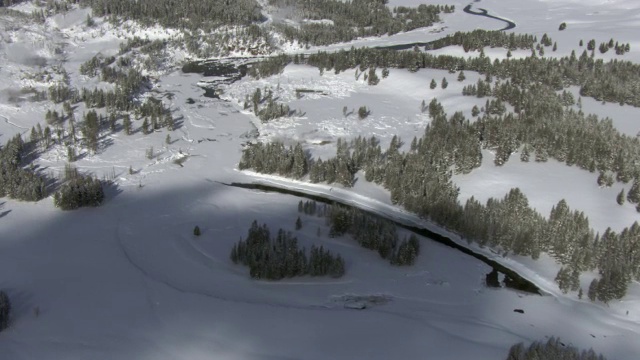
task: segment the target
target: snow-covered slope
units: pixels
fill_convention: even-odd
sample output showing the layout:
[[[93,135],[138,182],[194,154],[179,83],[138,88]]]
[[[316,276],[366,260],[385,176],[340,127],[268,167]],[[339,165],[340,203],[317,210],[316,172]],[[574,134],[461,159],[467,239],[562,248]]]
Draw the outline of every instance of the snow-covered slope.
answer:
[[[261,140],[304,141],[307,149],[324,158],[334,155],[336,138],[377,135],[385,146],[396,133],[407,143],[423,132],[429,118],[419,110],[421,101],[439,98],[447,112],[462,111],[468,118],[473,105],[483,106],[485,100],[460,96],[462,86],[476,82],[479,75],[467,72],[464,83],[445,71],[423,70],[416,73],[391,69],[389,77],[372,88],[350,71],[335,75],[304,66],[288,66],[282,74],[262,80],[245,79],[225,88],[224,101],[202,97],[199,75],[180,73],[175,66],[189,54],[177,51],[170,54],[163,69],[151,72],[154,90],[181,120],[177,130],[127,136],[121,130],[105,135],[102,149],[96,154],[85,153],[75,164],[83,171],[113,178],[116,184],[103,207],[66,212],[55,209],[49,197],[35,204],[0,199],[0,290],[6,290],[14,304],[10,328],[0,333],[0,359],[25,359],[419,359],[504,358],[510,344],[559,336],[567,343],[607,354],[609,359],[636,359],[640,353],[640,289],[635,283],[626,298],[607,307],[559,293],[552,279],[558,267],[545,256],[539,262],[518,258],[503,258],[485,249],[478,249],[519,271],[551,294],[545,297],[485,288],[484,279],[490,268],[478,260],[422,238],[423,251],[414,267],[394,267],[346,237],[330,239],[324,219],[302,216],[303,228],[295,233],[303,246],[321,245],[344,256],[348,274],[339,280],[303,278],[274,282],[251,281],[247,269],[232,264],[228,256],[232,244],[242,237],[253,219],[294,232],[298,197],[230,188],[220,183],[265,181],[334,197],[414,222],[422,221],[392,206],[385,190],[362,181],[350,190],[273,178],[235,171],[243,147],[257,127]],[[84,24],[88,10],[78,9],[49,19],[45,27],[1,18],[0,141],[28,132],[37,122],[43,123],[46,110],[62,108],[45,102],[8,101],[12,90],[30,87],[41,90],[61,80],[54,66],[64,66],[74,87],[110,86],[79,74],[79,65],[98,53],[117,54],[119,44],[136,35],[153,39],[174,39],[180,35],[162,28],[142,28],[132,22],[118,29],[97,18],[98,26],[88,30]],[[593,174],[553,162],[521,164],[515,155],[503,168],[493,167],[491,154],[486,152],[483,166],[468,175],[455,177],[462,197],[502,197],[512,186],[519,186],[538,210],[545,213],[564,196],[571,207],[585,211],[596,229],[626,227],[639,216],[631,206],[620,207],[613,201],[621,185],[599,190]],[[571,53],[580,39],[604,41],[611,37],[631,44],[632,51],[623,58],[640,61],[637,33],[640,7],[635,1],[511,1],[482,0],[472,5],[518,23],[515,32],[548,33],[559,42],[558,55]],[[457,10],[434,27],[377,39],[363,39],[323,48],[327,50],[367,45],[376,46],[434,39],[456,31],[501,28],[504,23],[462,12],[468,1],[449,1]],[[239,105],[246,94],[269,85],[280,98],[303,115],[262,124]],[[633,109],[583,100],[583,110],[613,117],[614,125],[631,136],[637,132]],[[55,147],[36,162],[48,173],[61,173],[67,160],[63,147]],[[359,311],[343,307],[353,296],[375,296],[384,302]],[[342,113],[344,105],[350,111],[364,105],[373,111],[364,121]],[[428,89],[431,78],[439,82],[445,76],[449,82],[447,89]],[[390,6],[434,3],[438,1],[392,0]],[[294,96],[298,88],[310,88],[325,93]],[[35,6],[29,1],[14,8],[29,14]],[[504,57],[502,49],[486,50],[487,56]],[[204,232],[198,239],[191,235],[195,224]],[[439,53],[465,54],[459,49],[440,49]],[[569,25],[563,33],[556,30],[563,20]],[[173,160],[187,158],[181,167]],[[153,147],[153,159],[145,155]],[[76,108],[77,117],[86,109]]]

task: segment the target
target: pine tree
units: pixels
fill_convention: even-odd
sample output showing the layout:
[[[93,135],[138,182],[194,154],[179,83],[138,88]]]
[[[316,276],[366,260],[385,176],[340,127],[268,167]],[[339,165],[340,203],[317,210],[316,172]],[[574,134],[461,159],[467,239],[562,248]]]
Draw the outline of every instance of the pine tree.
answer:
[[[295,228],[296,230],[300,230],[302,227],[302,223],[300,217],[298,216],[296,221],[295,224]]]
[[[474,105],[471,111],[471,115],[474,117],[477,117],[480,113],[480,111],[477,105]]]
[[[448,80],[447,82],[446,78],[443,78],[441,84],[442,89],[446,89],[448,85]]]
[[[632,186],[627,194],[627,200],[631,203],[637,204],[640,203],[640,183],[638,179],[639,178],[635,178]]]
[[[231,261],[235,264],[237,264],[239,259],[238,258],[237,244],[234,244],[231,251],[230,257]]]
[[[369,112],[366,106],[361,106],[358,110],[358,115],[361,120],[366,118],[369,114]]]
[[[530,156],[530,154],[529,147],[525,144],[520,154],[520,160],[523,162],[529,162]]]
[[[109,125],[111,133],[116,131],[117,120],[115,114],[111,113],[109,116]]]
[[[148,120],[149,119],[145,117],[143,121],[142,128],[143,134],[149,134],[150,132],[150,125]]]
[[[599,285],[599,281],[597,279],[593,279],[591,283],[590,284],[588,291],[588,294],[587,294],[590,301],[595,301],[597,297],[598,289]]]
[[[619,205],[623,205],[625,201],[625,198],[624,187],[618,194],[616,198],[616,200]]]
[[[460,82],[464,81],[466,78],[466,77],[464,73],[465,72],[461,70],[458,75],[457,80]]]
[[[131,120],[129,114],[125,114],[123,120],[123,127],[126,135],[131,135],[132,131],[132,125]]]
[[[368,84],[371,85],[376,85],[379,83],[379,79],[376,73],[375,68],[370,68],[368,74]]]
[[[432,90],[436,88],[437,87],[437,83],[436,83],[435,79],[432,79],[430,85],[430,89],[432,89]]]
[[[9,323],[9,319],[11,310],[11,304],[8,296],[4,291],[0,291],[0,332],[8,327]]]
[[[201,235],[201,231],[199,227],[199,226],[196,225],[194,228],[193,232],[194,236],[199,236]]]

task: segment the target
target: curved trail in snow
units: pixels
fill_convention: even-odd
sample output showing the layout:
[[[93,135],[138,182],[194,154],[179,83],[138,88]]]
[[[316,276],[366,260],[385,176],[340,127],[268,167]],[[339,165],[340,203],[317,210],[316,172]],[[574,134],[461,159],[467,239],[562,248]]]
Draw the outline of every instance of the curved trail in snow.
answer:
[[[6,123],[19,129],[25,130],[25,132],[30,129],[20,126],[10,121],[9,118],[3,115],[0,115],[0,117],[4,118],[4,120]]]
[[[512,29],[516,27],[515,23],[507,19],[502,18],[492,15],[490,15],[486,9],[478,8],[479,11],[477,11],[471,10],[472,4],[469,4],[462,10],[466,13],[473,15],[488,17],[489,18],[499,20],[507,23],[507,26],[501,29],[497,30],[498,31],[504,31]]]

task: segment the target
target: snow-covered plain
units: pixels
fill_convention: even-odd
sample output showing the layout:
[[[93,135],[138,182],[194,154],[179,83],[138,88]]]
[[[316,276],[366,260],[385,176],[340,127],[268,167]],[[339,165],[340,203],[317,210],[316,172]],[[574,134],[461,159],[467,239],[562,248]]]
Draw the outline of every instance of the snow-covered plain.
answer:
[[[559,293],[552,279],[557,268],[547,257],[536,263],[527,259],[492,257],[514,268],[550,294],[542,297],[486,288],[482,281],[491,268],[473,258],[423,238],[418,264],[405,268],[394,267],[347,238],[328,238],[324,219],[302,215],[303,228],[296,233],[302,245],[320,244],[344,255],[348,275],[338,280],[301,278],[277,282],[252,281],[246,269],[232,264],[227,256],[233,243],[242,237],[253,219],[269,224],[273,232],[280,227],[293,231],[299,198],[222,186],[221,182],[266,182],[340,198],[369,209],[433,227],[391,206],[385,190],[361,181],[352,190],[289,181],[235,170],[244,143],[256,127],[262,140],[304,141],[307,149],[324,158],[333,155],[337,138],[376,135],[386,145],[396,133],[407,143],[423,132],[429,118],[419,110],[421,101],[437,97],[449,114],[462,110],[469,119],[472,105],[484,105],[484,100],[460,96],[462,86],[476,82],[479,75],[470,72],[462,84],[445,71],[423,70],[416,73],[391,69],[390,76],[371,88],[351,70],[338,75],[303,66],[290,66],[280,75],[260,80],[245,79],[225,89],[225,101],[205,98],[197,84],[203,78],[175,71],[155,72],[154,92],[174,95],[165,101],[182,117],[180,128],[171,133],[172,144],[165,144],[166,131],[128,136],[121,131],[106,136],[97,155],[87,154],[75,163],[82,170],[114,178],[116,185],[101,208],[62,212],[54,208],[50,198],[34,204],[0,199],[0,289],[7,291],[14,305],[11,327],[0,334],[0,354],[7,359],[381,359],[408,358],[459,359],[463,358],[504,359],[509,345],[557,336],[581,349],[591,347],[613,359],[637,359],[640,353],[640,290],[633,284],[626,298],[607,307]],[[54,65],[65,66],[75,86],[105,86],[78,74],[79,65],[99,52],[115,55],[121,42],[133,35],[168,38],[175,35],[162,29],[138,29],[120,33],[105,23],[90,32],[83,25],[87,10],[76,10],[63,18],[49,19],[46,31],[35,25],[9,24],[4,17],[0,51],[3,94],[29,85],[42,90],[56,80]],[[593,174],[556,163],[520,163],[515,155],[504,167],[494,168],[490,153],[485,153],[483,166],[468,175],[454,178],[461,189],[461,201],[472,195],[483,199],[503,196],[513,185],[521,187],[533,206],[545,214],[564,196],[571,207],[585,211],[597,231],[609,226],[619,229],[639,218],[633,207],[615,205],[615,194],[623,185],[599,190]],[[519,24],[514,31],[550,35],[559,42],[557,55],[569,54],[581,38],[605,41],[611,36],[631,44],[632,51],[622,58],[640,61],[640,44],[634,36],[640,24],[640,5],[632,1],[597,1],[483,0],[473,4]],[[458,9],[434,27],[377,39],[364,39],[326,49],[426,41],[460,30],[502,28],[502,22],[463,13],[464,1],[448,1]],[[238,104],[246,93],[270,85],[282,100],[305,115],[262,124]],[[27,134],[53,104],[17,102],[0,98],[0,141],[19,133]],[[583,101],[583,111],[610,116],[619,130],[634,136],[637,109]],[[64,148],[54,148],[39,159],[37,164],[52,173],[60,173],[67,159]],[[343,308],[346,300],[354,296],[379,296],[387,301],[360,311]],[[373,113],[365,120],[341,114],[343,105],[351,110],[365,104]],[[326,94],[295,97],[296,88],[323,90]],[[434,0],[391,0],[389,6],[438,2]],[[449,79],[449,88],[429,90],[430,80]],[[166,62],[173,64],[186,56],[180,52]],[[193,226],[199,225],[204,235],[192,237]],[[487,51],[487,56],[505,56],[500,49]],[[154,159],[147,159],[144,152],[153,145]],[[18,7],[27,13],[34,9],[29,2]],[[562,20],[569,25],[563,33],[556,30]],[[173,160],[186,156],[181,167]],[[61,54],[50,44],[60,44]]]

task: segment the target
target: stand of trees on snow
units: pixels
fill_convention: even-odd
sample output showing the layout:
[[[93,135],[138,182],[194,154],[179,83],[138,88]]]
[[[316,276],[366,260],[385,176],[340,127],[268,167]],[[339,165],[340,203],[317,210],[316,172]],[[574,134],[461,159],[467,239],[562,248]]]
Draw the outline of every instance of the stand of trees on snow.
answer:
[[[281,73],[284,69],[293,60],[290,56],[284,55],[273,56],[257,62],[251,65],[248,71],[248,75],[256,79],[264,78],[275,75]],[[299,60],[296,61],[299,63]]]
[[[64,210],[71,210],[87,206],[95,207],[100,205],[104,199],[104,193],[103,186],[101,181],[90,176],[80,174],[76,168],[67,165],[65,169],[65,183],[61,185],[59,190],[54,195],[54,205]]]
[[[250,25],[264,20],[260,7],[255,0],[216,1],[206,0],[194,0],[187,2],[177,2],[170,0],[140,0],[136,1],[122,0],[80,0],[81,5],[91,6],[94,16],[111,16],[115,22],[119,18],[136,20],[145,25],[154,26],[159,24],[164,27],[183,28],[197,31],[201,30],[208,32],[217,28],[222,25]]]
[[[23,161],[27,153],[27,147],[20,135],[16,135],[6,143],[4,147],[0,148],[0,197],[7,196],[11,198],[27,201],[38,201],[46,196],[46,186],[45,179],[30,169],[23,168]]]
[[[387,220],[354,208],[350,208],[339,205],[326,205],[318,206],[315,201],[299,202],[298,211],[308,215],[326,216],[330,228],[329,237],[337,237],[349,233],[362,247],[372,250],[377,251],[382,258],[387,260],[394,265],[413,265],[420,251],[420,245],[417,237],[413,234],[401,241],[397,233],[395,224]]]
[[[598,354],[592,349],[582,351],[572,346],[565,345],[559,338],[551,337],[547,342],[535,341],[527,347],[523,343],[519,343],[511,347],[505,360],[559,360],[563,359],[572,360],[607,360],[602,354]]]
[[[423,5],[413,8],[401,6],[392,8],[387,7],[386,1],[374,0],[355,0],[351,1],[327,0],[308,1],[302,0],[270,0],[268,4],[283,8],[293,8],[293,17],[301,22],[300,26],[296,27],[283,23],[275,24],[276,29],[283,34],[285,39],[292,42],[296,41],[305,45],[327,45],[339,42],[347,42],[360,37],[378,36],[386,34],[391,35],[404,31],[408,31],[423,27],[428,27],[441,20],[438,15],[442,12],[450,13],[455,10],[453,6]]]
[[[251,96],[247,95],[244,104],[244,109],[253,109],[254,114],[264,123],[282,117],[291,116],[293,112],[288,105],[275,101],[273,97],[273,90],[265,88],[264,92],[258,87]]]
[[[509,253],[537,258],[542,251],[549,254],[565,267],[557,279],[563,291],[578,290],[580,273],[598,269],[601,279],[593,286],[593,298],[606,302],[624,296],[628,283],[634,279],[640,279],[640,227],[637,223],[617,234],[609,229],[602,235],[594,234],[585,215],[581,212],[571,210],[563,199],[556,205],[547,219],[530,207],[527,199],[519,189],[513,189],[502,199],[489,199],[485,205],[472,198],[463,205],[458,202],[458,189],[451,180],[452,172],[467,173],[481,164],[481,149],[487,136],[478,128],[483,122],[470,123],[460,112],[448,118],[441,105],[435,99],[427,106],[431,120],[422,138],[413,138],[408,152],[400,152],[402,141],[395,136],[386,152],[382,150],[377,139],[356,138],[350,145],[345,141],[338,141],[336,157],[325,161],[306,157],[300,144],[287,148],[282,143],[258,144],[245,148],[239,168],[251,168],[257,171],[301,178],[307,175],[312,182],[340,183],[345,186],[353,185],[355,173],[363,169],[367,181],[383,185],[390,193],[392,202],[461,234],[465,239]]]
[[[358,67],[362,71],[369,68],[405,68],[415,72],[421,68],[442,69],[452,71],[476,71],[490,79],[496,78],[509,81],[520,86],[536,84],[560,91],[569,86],[580,86],[580,95],[591,97],[597,100],[617,103],[640,107],[640,93],[637,89],[637,84],[640,80],[640,65],[628,61],[612,60],[606,62],[588,54],[586,50],[578,57],[575,53],[561,58],[547,58],[535,56],[519,59],[498,59],[492,60],[484,56],[473,58],[467,58],[444,55],[435,56],[428,53],[409,51],[395,51],[386,49],[366,48],[354,48],[331,53],[321,52],[305,56],[306,63],[321,69],[339,72]]]
[[[260,225],[255,220],[248,231],[247,237],[233,246],[230,255],[231,260],[235,263],[240,263],[250,268],[250,277],[258,279],[280,280],[280,279],[306,275],[315,276],[330,276],[336,278],[343,276],[345,272],[344,261],[340,255],[335,255],[322,247],[312,246],[308,257],[305,248],[298,248],[297,239],[289,232],[279,229],[276,236],[271,236],[270,231],[266,224]]]
[[[538,39],[534,35],[509,33],[499,31],[488,31],[479,29],[469,32],[457,32],[452,35],[448,35],[444,37],[429,43],[428,49],[438,49],[454,45],[462,46],[465,52],[476,50],[481,51],[484,47],[501,48],[506,48],[510,50],[523,49],[528,49],[533,48]]]

